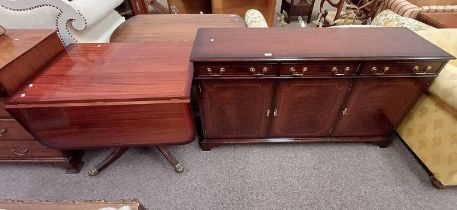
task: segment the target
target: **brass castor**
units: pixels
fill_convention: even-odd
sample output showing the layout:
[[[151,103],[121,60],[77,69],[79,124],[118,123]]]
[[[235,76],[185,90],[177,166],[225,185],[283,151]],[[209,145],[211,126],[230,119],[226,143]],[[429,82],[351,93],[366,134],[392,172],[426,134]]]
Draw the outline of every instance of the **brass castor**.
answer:
[[[443,189],[447,187],[441,183],[442,182],[435,178],[437,177],[434,176],[430,176],[430,179],[433,186],[438,189]]]
[[[89,176],[94,176],[98,175],[99,171],[95,168],[91,169],[88,173]]]
[[[175,171],[178,173],[182,173],[184,170],[183,164],[182,166],[179,162],[178,164],[173,167],[175,167]]]

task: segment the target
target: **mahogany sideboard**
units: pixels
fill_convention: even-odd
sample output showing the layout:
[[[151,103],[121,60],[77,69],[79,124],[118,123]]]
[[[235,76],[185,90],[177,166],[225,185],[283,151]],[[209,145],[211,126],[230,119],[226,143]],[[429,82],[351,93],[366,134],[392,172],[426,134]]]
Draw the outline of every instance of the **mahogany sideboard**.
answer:
[[[55,30],[28,29],[24,30],[20,29],[8,29],[6,35],[0,37],[0,162],[35,162],[56,163],[66,166],[68,173],[78,173],[83,164],[81,160],[82,153],[79,151],[63,151],[56,149],[50,148],[40,143],[15,120],[5,109],[5,103],[11,96],[31,79],[39,73],[44,65],[65,49],[59,38]]]
[[[203,150],[209,150],[216,145],[229,144],[272,142],[360,142],[373,143],[385,148],[391,142],[394,129],[452,56],[405,28],[310,28],[304,29],[282,28],[252,29],[233,28],[229,29],[200,29],[197,34],[191,57],[195,68],[194,84],[198,89],[198,110],[201,121],[200,144]],[[292,36],[297,38],[293,39],[284,39]]]
[[[151,42],[149,43],[129,43],[81,44],[71,45],[44,68],[42,73],[28,85],[15,94],[7,103],[6,109],[31,133],[43,144],[59,149],[78,149],[119,147],[103,162],[90,171],[90,175],[96,175],[123,154],[129,146],[157,146],[178,172],[182,172],[183,168],[166,149],[165,145],[184,144],[189,143],[195,139],[194,121],[190,107],[190,93],[193,71],[189,58],[193,42]]]

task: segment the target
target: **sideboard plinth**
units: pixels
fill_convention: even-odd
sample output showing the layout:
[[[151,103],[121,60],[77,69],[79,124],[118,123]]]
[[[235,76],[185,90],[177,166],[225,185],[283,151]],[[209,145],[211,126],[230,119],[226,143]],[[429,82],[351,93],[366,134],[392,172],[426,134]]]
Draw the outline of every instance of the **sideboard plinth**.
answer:
[[[382,148],[385,148],[389,146],[393,140],[393,136],[389,136],[387,137],[352,137],[330,138],[325,137],[321,138],[270,138],[262,139],[264,138],[254,139],[202,139],[200,142],[200,146],[203,151],[211,151],[215,147],[225,145],[249,144],[264,143],[317,143],[364,143],[373,144],[378,146]]]

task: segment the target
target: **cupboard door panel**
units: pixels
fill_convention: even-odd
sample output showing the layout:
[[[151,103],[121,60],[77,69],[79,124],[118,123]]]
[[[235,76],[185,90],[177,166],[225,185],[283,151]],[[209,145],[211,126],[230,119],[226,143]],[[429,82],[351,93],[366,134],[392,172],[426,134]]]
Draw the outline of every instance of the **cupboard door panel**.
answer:
[[[274,109],[273,124],[272,122],[271,137],[309,137],[328,136],[331,128],[335,121],[337,115],[349,88],[350,80],[346,79],[302,79],[300,80],[284,80],[280,81],[277,89]]]
[[[203,130],[205,138],[266,138],[268,127],[268,120],[267,113],[270,108],[271,104],[273,88],[273,81],[269,80],[244,80],[240,81],[234,80],[203,80],[201,83],[201,90],[200,105],[202,118]]]
[[[359,79],[355,84],[352,90],[345,106],[346,110],[344,111],[341,118],[337,124],[332,135],[336,137],[343,136],[384,136],[391,135],[395,127],[400,123],[403,118],[415,103],[431,79],[429,78],[380,78],[376,79]]]

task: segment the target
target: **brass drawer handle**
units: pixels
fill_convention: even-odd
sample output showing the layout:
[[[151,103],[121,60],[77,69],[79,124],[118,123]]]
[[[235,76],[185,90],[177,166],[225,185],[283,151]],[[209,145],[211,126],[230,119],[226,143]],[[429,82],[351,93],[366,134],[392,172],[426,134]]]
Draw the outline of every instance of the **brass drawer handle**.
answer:
[[[223,72],[225,72],[225,68],[223,67],[219,68],[219,72],[215,73],[214,74],[213,69],[208,67],[207,69],[206,67],[206,69],[210,76],[217,77],[222,76]]]
[[[390,67],[384,67],[382,71],[378,71],[380,70],[375,66],[374,65],[371,69],[371,72],[375,75],[379,75],[377,76],[383,75],[389,71],[390,69]]]
[[[414,66],[412,70],[413,70],[415,74],[419,74],[419,75],[423,74],[427,74],[431,69],[432,71],[432,66],[430,66],[430,65],[425,68],[425,71],[421,72],[420,71],[420,67],[416,65],[417,66]]]
[[[8,129],[6,128],[1,128],[0,131],[0,137],[4,135],[8,132]]]
[[[264,76],[267,71],[268,73],[268,67],[264,66],[266,67],[263,67],[261,72],[259,73],[257,73],[255,67],[250,67],[249,69],[251,73],[255,76]]]
[[[350,71],[350,67],[346,67],[345,66],[344,71],[343,73],[339,73],[338,71],[338,67],[334,66],[335,67],[332,67],[331,71],[334,72],[335,77],[336,76],[342,76],[346,75],[346,73]]]
[[[11,151],[13,153],[20,156],[26,155],[30,150],[31,149],[23,148],[17,147],[19,148],[12,148]]]
[[[302,72],[300,73],[296,71],[294,67],[290,67],[289,71],[291,72],[293,76],[304,76],[305,72],[309,71],[308,70],[308,67],[304,67],[302,68]]]

